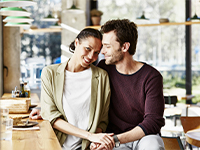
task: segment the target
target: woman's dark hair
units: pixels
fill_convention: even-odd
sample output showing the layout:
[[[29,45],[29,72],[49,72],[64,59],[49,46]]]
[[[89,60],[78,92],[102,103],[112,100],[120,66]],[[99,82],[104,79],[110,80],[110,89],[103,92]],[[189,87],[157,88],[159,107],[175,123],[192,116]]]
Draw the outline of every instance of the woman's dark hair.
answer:
[[[114,31],[116,33],[117,39],[116,39],[120,44],[121,47],[125,42],[129,42],[130,44],[129,51],[128,49],[129,54],[134,55],[136,50],[137,41],[138,37],[138,33],[136,24],[135,23],[130,21],[127,19],[118,19],[114,20],[111,20],[106,22],[101,28],[101,32],[103,33],[107,33],[111,31]]]
[[[91,28],[86,28],[84,29],[78,34],[76,38],[80,41],[78,42],[81,42],[81,40],[86,39],[89,37],[94,37],[101,40],[102,42],[102,36],[101,32],[95,29]],[[74,53],[75,47],[75,39],[69,46],[69,51],[73,53]]]

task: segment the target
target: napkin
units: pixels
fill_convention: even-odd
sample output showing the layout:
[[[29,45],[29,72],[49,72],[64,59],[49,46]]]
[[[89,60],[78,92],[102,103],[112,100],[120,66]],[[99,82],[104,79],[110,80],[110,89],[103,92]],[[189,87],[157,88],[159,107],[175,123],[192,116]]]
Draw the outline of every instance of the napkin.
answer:
[[[22,128],[14,128],[13,126],[13,130],[23,130],[21,131],[30,130],[39,130],[40,129],[39,126],[37,126],[35,127]]]

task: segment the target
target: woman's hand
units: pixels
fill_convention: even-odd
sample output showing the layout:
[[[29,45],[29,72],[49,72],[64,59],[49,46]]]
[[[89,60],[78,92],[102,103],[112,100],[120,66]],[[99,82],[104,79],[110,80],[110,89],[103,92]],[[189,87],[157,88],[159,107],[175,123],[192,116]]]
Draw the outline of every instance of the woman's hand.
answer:
[[[91,143],[91,149],[103,149],[112,150],[115,145],[115,144],[114,140],[112,136],[115,134],[113,133],[108,134],[104,133],[99,133],[95,134],[91,133],[90,135],[89,133],[88,140],[95,143]]]
[[[34,120],[41,119],[42,119],[41,114],[40,116],[40,111],[42,110],[37,109],[33,109],[30,114],[29,117],[29,118]]]

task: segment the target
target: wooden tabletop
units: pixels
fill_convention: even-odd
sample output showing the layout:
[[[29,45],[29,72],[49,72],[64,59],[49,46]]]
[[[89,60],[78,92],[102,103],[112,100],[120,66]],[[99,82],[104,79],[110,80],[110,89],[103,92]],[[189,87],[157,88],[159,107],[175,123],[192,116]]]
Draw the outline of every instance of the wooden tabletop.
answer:
[[[192,145],[199,147],[200,147],[200,129],[194,129],[196,130],[192,130],[188,131],[185,135],[186,137],[186,141]]]
[[[1,147],[0,149],[5,150],[62,150],[62,149],[56,136],[53,130],[51,125],[50,125],[49,121],[39,120],[31,120],[30,118],[30,121],[33,121],[38,122],[39,130],[29,130],[25,131],[15,130],[12,131],[12,141],[9,141],[1,140]],[[31,102],[33,99],[33,102],[39,104],[39,99],[37,96],[37,94],[32,93],[31,96]],[[6,93],[1,97],[6,97],[10,95]],[[23,116],[28,114],[16,114],[18,115],[22,115]],[[12,115],[14,114],[9,114]]]
[[[34,104],[40,104],[40,101],[38,95],[35,93],[31,93],[31,102]],[[10,93],[4,93],[2,97],[3,98],[12,98],[12,94]]]

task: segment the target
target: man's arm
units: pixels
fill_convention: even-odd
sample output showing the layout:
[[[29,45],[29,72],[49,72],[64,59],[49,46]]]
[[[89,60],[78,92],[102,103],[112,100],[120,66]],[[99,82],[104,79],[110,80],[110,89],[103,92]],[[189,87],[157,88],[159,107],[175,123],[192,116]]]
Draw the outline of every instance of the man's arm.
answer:
[[[135,141],[140,139],[145,136],[145,134],[142,129],[138,126],[136,126],[136,127],[129,131],[116,135],[121,144],[122,144]],[[105,148],[104,146],[97,143],[91,143],[90,148],[92,150],[104,150]]]
[[[117,135],[118,138],[121,144],[130,142],[138,140],[145,136],[145,134],[142,129],[138,126],[137,126],[131,130]]]

